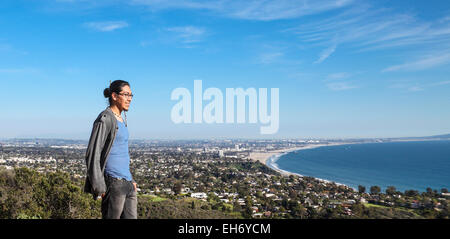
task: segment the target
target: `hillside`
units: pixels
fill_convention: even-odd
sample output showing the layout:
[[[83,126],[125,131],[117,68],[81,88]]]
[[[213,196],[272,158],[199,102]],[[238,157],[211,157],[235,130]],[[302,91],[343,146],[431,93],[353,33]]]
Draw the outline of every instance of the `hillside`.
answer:
[[[101,218],[101,200],[94,201],[90,195],[81,191],[84,179],[71,177],[67,172],[57,172],[41,173],[25,167],[10,169],[0,167],[0,219],[68,219]],[[347,210],[343,205],[339,205],[333,209],[329,207],[319,210],[311,209],[307,215],[304,205],[286,200],[282,202],[283,208],[291,209],[289,218],[366,218],[377,219],[400,218],[407,219],[430,218],[448,218],[449,213],[446,200],[441,198],[437,201],[431,201],[425,196],[431,193],[421,195],[417,194],[408,195],[412,192],[405,192],[404,206],[390,207],[382,205],[376,201],[363,204],[355,203],[350,208],[354,215],[346,215]],[[138,195],[138,219],[211,219],[234,218],[251,218],[247,209],[238,205],[223,203],[211,194],[206,202],[178,194],[177,196],[173,195],[156,196],[152,195]],[[420,200],[427,204],[432,203],[438,203],[443,205],[442,209],[434,209],[430,208],[418,209],[409,209],[407,201],[412,198],[416,203]],[[387,195],[380,194],[376,196],[387,199]]]
[[[43,174],[31,169],[25,168],[16,168],[13,170],[8,170],[4,168],[0,168],[0,218],[7,219],[71,219],[94,218],[101,218],[101,209],[100,211],[101,200],[94,201],[91,195],[82,192],[80,184],[82,180],[71,178],[69,174],[63,172],[59,172]],[[138,218],[142,219],[153,218],[166,218],[170,219],[191,218],[235,218],[240,216],[231,213],[226,213],[221,210],[212,210],[207,206],[207,202],[189,198],[183,199],[154,198],[140,195],[138,198]]]

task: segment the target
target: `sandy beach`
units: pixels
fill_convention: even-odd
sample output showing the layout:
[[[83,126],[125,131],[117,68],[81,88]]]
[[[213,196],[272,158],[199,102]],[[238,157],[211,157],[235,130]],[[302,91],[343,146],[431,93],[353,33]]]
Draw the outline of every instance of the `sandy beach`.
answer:
[[[300,174],[288,172],[289,171],[282,170],[277,167],[273,165],[268,165],[268,161],[271,157],[275,157],[289,152],[300,150],[310,149],[325,146],[331,146],[348,144],[350,143],[331,143],[329,144],[311,144],[300,147],[296,147],[283,149],[264,152],[260,152],[256,151],[250,153],[249,158],[262,163],[279,172],[283,175],[292,175],[290,174],[301,176]],[[324,181],[328,181],[323,179],[322,179]]]
[[[329,146],[346,144],[348,143],[335,143],[331,144],[313,144],[307,145],[300,147],[296,147],[283,149],[270,151],[261,152],[259,151],[255,151],[250,153],[249,158],[250,158],[256,161],[260,161],[261,163],[266,164],[268,159],[273,156],[280,154],[287,153],[293,151],[299,150],[310,149],[325,146]]]

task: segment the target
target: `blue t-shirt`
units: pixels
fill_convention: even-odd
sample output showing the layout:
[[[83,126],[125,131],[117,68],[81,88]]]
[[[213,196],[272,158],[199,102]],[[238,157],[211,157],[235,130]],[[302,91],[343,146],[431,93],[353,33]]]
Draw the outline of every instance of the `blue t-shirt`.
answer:
[[[128,140],[129,136],[127,128],[124,123],[117,120],[118,126],[118,130],[115,137],[114,141],[109,153],[105,168],[105,174],[112,177],[125,179],[132,182],[132,177],[130,171],[130,160],[128,146]]]

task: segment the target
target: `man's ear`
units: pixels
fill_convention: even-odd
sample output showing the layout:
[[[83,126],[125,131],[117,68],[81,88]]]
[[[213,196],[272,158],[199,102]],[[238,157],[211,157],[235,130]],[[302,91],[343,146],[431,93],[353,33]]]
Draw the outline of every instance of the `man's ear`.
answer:
[[[117,93],[113,92],[111,94],[112,99],[115,101],[117,101]]]

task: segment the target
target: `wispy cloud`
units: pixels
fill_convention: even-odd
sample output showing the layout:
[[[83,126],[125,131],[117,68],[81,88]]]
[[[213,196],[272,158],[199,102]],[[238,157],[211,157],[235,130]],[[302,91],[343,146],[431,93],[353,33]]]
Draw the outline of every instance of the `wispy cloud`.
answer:
[[[356,73],[343,72],[340,72],[336,73],[328,74],[324,80],[323,81],[328,89],[332,90],[333,91],[341,91],[353,89],[360,88],[360,87],[354,84],[355,81],[351,79],[355,74]]]
[[[450,80],[446,80],[448,81],[442,81],[431,84],[431,86],[439,86],[446,85],[450,84]]]
[[[408,90],[409,91],[414,92],[421,91],[425,90],[421,87],[419,86],[411,86],[413,87],[409,87]]]
[[[354,0],[304,0],[300,2],[295,0],[268,0],[264,1],[258,0],[249,0],[245,1],[235,0],[218,0],[214,1],[184,0],[134,0],[129,3],[135,5],[144,5],[153,10],[166,9],[191,9],[210,10],[224,17],[242,19],[266,21],[284,19],[289,19],[320,13],[326,11],[344,7],[352,3]]]
[[[412,15],[392,13],[385,9],[374,9],[368,6],[358,6],[321,20],[308,23],[302,24],[297,27],[286,29],[287,32],[292,32],[296,34],[304,41],[319,44],[328,44],[332,41],[339,44],[350,43],[355,47],[360,47],[364,46],[373,48],[424,43],[431,41],[438,41],[450,38],[450,25],[446,22],[439,21],[431,22],[424,22],[417,19]]]
[[[388,67],[382,70],[382,72],[403,71],[415,71],[422,70],[442,65],[450,63],[450,52],[449,52],[439,55],[434,55],[426,57],[425,58],[414,61]]]
[[[347,82],[332,82],[334,83],[329,83],[325,85],[331,90],[334,91],[339,91],[348,90],[352,89],[359,88],[358,86],[351,84],[353,83]]]
[[[426,82],[422,82],[415,80],[398,80],[391,84],[387,87],[393,89],[398,89],[403,90],[409,92],[418,92],[427,90],[432,88],[439,87],[447,87],[447,85],[450,85],[450,80],[446,80],[434,82],[428,82],[428,79]]]
[[[388,88],[395,89],[400,89],[409,92],[416,92],[423,91],[425,90],[425,86],[415,82],[405,82],[401,83],[396,83],[388,86]]]
[[[181,39],[182,43],[187,43],[187,44],[201,41],[205,33],[205,29],[200,27],[190,26],[183,26],[181,27],[172,27],[165,29],[169,32],[175,33],[177,38]]]
[[[201,41],[202,36],[205,34],[205,29],[200,27],[190,26],[185,26],[181,27],[171,27],[166,29],[167,31],[176,33],[178,38],[183,39],[181,40],[185,43],[190,43],[197,42]]]
[[[329,80],[339,80],[348,78],[352,76],[352,74],[347,72],[341,72],[337,73],[333,73],[328,75],[326,79]]]
[[[326,59],[332,54],[334,53],[336,49],[336,45],[334,45],[322,51],[319,56],[319,59],[314,62],[315,63],[320,63],[324,61]]]
[[[281,32],[295,34],[303,45],[314,46],[329,47],[320,54],[319,59],[315,62],[319,63],[328,58],[336,49],[329,45],[356,49],[355,52],[371,51],[390,48],[401,48],[413,46],[430,47],[434,47],[439,44],[448,44],[450,41],[450,22],[444,18],[432,21],[426,21],[419,19],[412,14],[401,14],[393,12],[388,9],[376,9],[367,5],[359,4],[330,15],[328,17],[315,21],[303,23],[295,27],[287,28]]]
[[[125,21],[101,21],[99,22],[89,22],[82,24],[86,27],[97,31],[105,32],[108,32],[123,28],[127,27],[130,25]]]
[[[269,53],[264,53],[259,56],[259,63],[264,64],[269,64],[274,62],[284,55],[282,52],[271,52]]]
[[[88,9],[98,7],[103,7],[118,4],[122,4],[141,7],[146,7],[151,11],[155,11],[175,9],[200,10],[204,10],[209,11],[217,16],[239,19],[266,21],[297,18],[303,16],[317,14],[331,10],[342,8],[352,4],[355,0],[262,0],[248,0],[244,1],[240,0],[47,0],[59,9],[67,10],[71,8],[84,9]]]
[[[153,10],[174,9],[203,9],[218,10],[224,8],[227,1],[209,1],[187,0],[132,0],[127,2],[132,5],[146,6]]]
[[[235,1],[230,6],[223,10],[227,16],[235,18],[266,21],[284,19],[289,19],[301,17],[303,16],[316,14],[346,6],[353,2],[352,0],[306,0],[301,2],[293,0],[263,1],[252,0],[250,1]]]

